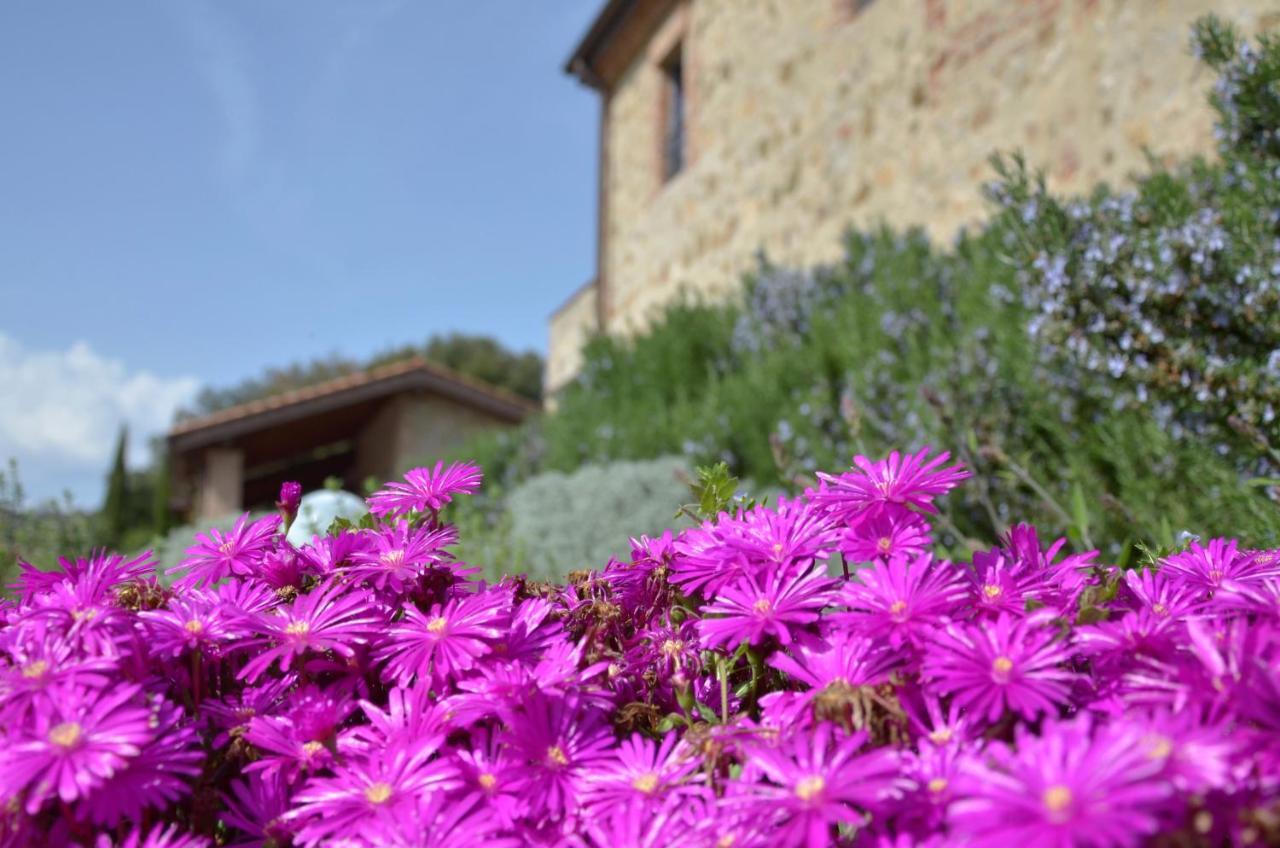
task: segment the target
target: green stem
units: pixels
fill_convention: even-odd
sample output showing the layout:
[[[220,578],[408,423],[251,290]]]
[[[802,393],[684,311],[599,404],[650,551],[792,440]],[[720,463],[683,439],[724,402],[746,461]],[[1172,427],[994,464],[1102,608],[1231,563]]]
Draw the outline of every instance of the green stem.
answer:
[[[726,658],[721,658],[718,663],[719,669],[721,696],[721,718],[722,724],[728,724],[728,719],[729,700],[728,695],[728,667]]]

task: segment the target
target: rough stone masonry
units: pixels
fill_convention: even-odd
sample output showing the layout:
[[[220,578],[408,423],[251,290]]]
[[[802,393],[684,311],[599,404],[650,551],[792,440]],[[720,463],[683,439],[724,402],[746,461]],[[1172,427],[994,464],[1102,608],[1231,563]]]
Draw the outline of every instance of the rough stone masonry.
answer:
[[[580,345],[592,332],[634,333],[682,289],[715,299],[732,295],[760,249],[779,264],[807,265],[839,257],[841,232],[850,225],[920,225],[941,240],[986,214],[979,184],[991,177],[991,152],[1021,150],[1057,191],[1084,192],[1100,181],[1117,182],[1144,168],[1148,152],[1168,161],[1213,150],[1211,115],[1205,99],[1213,75],[1189,54],[1190,23],[1211,10],[1254,32],[1280,25],[1280,3],[1234,0],[613,0],[601,12],[615,16],[606,32],[580,47],[574,72],[600,92],[602,103],[599,255],[595,281],[581,288],[551,317],[547,383],[549,393],[564,385],[580,368]],[[682,53],[686,143],[685,166],[669,180],[663,170],[663,136],[670,105],[664,63],[676,48]]]

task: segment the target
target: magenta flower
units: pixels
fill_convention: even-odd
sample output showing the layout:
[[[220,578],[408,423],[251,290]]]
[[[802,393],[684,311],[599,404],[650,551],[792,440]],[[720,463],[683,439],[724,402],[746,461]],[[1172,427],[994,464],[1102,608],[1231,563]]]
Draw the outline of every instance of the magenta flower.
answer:
[[[0,797],[13,799],[26,792],[25,812],[35,815],[47,800],[54,797],[69,802],[82,798],[123,769],[152,738],[149,712],[134,703],[140,687],[126,684],[101,692],[79,689],[66,689],[47,701],[24,726],[9,730],[0,755]]]
[[[934,498],[945,493],[971,475],[958,464],[941,468],[951,456],[945,451],[929,459],[930,448],[926,448],[915,454],[902,454],[893,450],[885,460],[873,461],[862,455],[854,456],[854,469],[839,475],[832,475],[819,472],[817,476],[825,485],[814,494],[814,501],[852,525],[890,505],[905,506],[931,513],[936,511],[932,504]]]
[[[1071,848],[1078,846],[1136,846],[1159,828],[1158,813],[1171,792],[1170,784],[1158,778],[1164,761],[1151,755],[1140,734],[1125,726],[1095,728],[1087,713],[1070,722],[1047,721],[1037,738],[1021,725],[1016,730],[1015,747],[993,742],[983,757],[968,758],[962,765],[949,818],[956,836],[976,848],[1007,848],[1011,845]]]
[[[213,844],[208,838],[186,832],[174,824],[157,826],[149,830],[137,827],[133,828],[118,842],[113,842],[109,835],[99,834],[94,848],[212,848]]]
[[[229,844],[234,848],[268,848],[289,843],[293,829],[282,820],[290,805],[289,789],[280,775],[266,776],[260,773],[246,775],[246,779],[231,784],[229,792],[224,795],[227,810],[223,816],[229,827],[241,835]]]
[[[285,481],[281,486],[276,504],[277,509],[281,512],[286,523],[291,523],[298,511],[302,495],[302,485],[295,481]]]
[[[851,704],[851,697],[860,687],[871,687],[884,684],[901,658],[868,638],[838,631],[829,638],[829,644],[818,648],[799,646],[793,656],[780,651],[769,657],[768,664],[806,686],[804,693],[775,692],[765,696],[761,703],[767,713],[778,716],[780,725],[809,724],[807,717],[815,700],[824,695],[828,696],[829,707],[842,711]]]
[[[652,807],[656,801],[670,795],[687,795],[699,791],[687,780],[703,763],[698,753],[678,741],[675,734],[668,734],[658,743],[637,735],[625,739],[609,758],[585,773],[585,803],[590,807],[593,815],[605,815],[618,806],[640,805]]]
[[[822,610],[831,604],[835,597],[835,582],[825,576],[822,565],[806,570],[770,569],[761,579],[748,575],[720,591],[715,601],[702,609],[706,616],[697,625],[704,647],[728,646],[735,647],[744,642],[757,645],[767,637],[774,637],[784,646],[803,636],[805,627],[817,621]]]
[[[874,638],[886,639],[894,648],[906,644],[918,647],[930,631],[956,612],[966,595],[960,571],[947,562],[934,562],[929,554],[913,560],[896,556],[887,562],[879,560],[860,570],[842,589],[842,598],[850,612],[837,615],[835,620],[849,625],[857,632]]]
[[[193,589],[172,598],[165,609],[139,612],[139,618],[146,628],[153,653],[175,656],[194,650],[207,655],[216,655],[222,643],[239,634],[234,626],[227,627],[222,600],[217,595],[204,590]]]
[[[831,723],[821,723],[810,733],[798,736],[775,748],[755,744],[748,749],[748,768],[762,772],[772,784],[754,783],[742,798],[744,802],[756,799],[782,816],[778,837],[782,844],[823,848],[834,842],[836,824],[860,822],[864,814],[878,810],[889,799],[899,794],[908,785],[899,777],[900,757],[891,749],[883,748],[864,754],[859,753],[867,738],[863,732],[843,736]]]
[[[179,707],[167,701],[157,700],[149,707],[149,722],[155,738],[103,785],[95,789],[80,805],[80,811],[85,818],[99,826],[112,826],[123,820],[139,821],[144,810],[167,807],[191,793],[191,782],[200,772],[205,755],[194,730]]]
[[[532,799],[537,810],[558,817],[579,804],[586,787],[586,774],[604,759],[612,743],[612,736],[599,711],[582,705],[578,699],[536,696],[527,700],[520,711],[511,718],[505,741],[524,756],[529,770],[531,783],[540,789]]]
[[[383,489],[370,496],[368,500],[369,510],[376,515],[404,515],[414,511],[421,512],[437,512],[450,502],[453,496],[459,494],[473,494],[478,490],[482,480],[481,468],[471,463],[454,463],[445,468],[443,462],[437,462],[434,469],[415,468],[405,474],[405,482],[388,482]]]
[[[447,791],[459,785],[455,767],[435,757],[436,747],[432,740],[398,746],[370,753],[367,758],[334,767],[332,776],[311,778],[293,799],[293,806],[283,819],[298,824],[295,841],[302,846],[327,845],[350,839],[355,844],[397,844],[395,838],[401,822],[414,816],[418,807],[431,793]]]
[[[839,550],[847,562],[864,563],[901,557],[914,558],[922,555],[931,547],[930,527],[921,516],[905,508],[889,506],[871,518],[845,530],[841,536]]]
[[[1212,592],[1222,588],[1233,589],[1243,584],[1280,576],[1280,565],[1261,557],[1254,553],[1239,551],[1237,541],[1220,539],[1212,539],[1207,547],[1202,547],[1198,542],[1192,541],[1189,550],[1168,557],[1159,564],[1161,573],[1182,578],[1188,584],[1203,591]]]
[[[8,588],[19,594],[23,604],[29,604],[36,596],[53,591],[60,584],[90,584],[99,592],[112,588],[120,584],[154,577],[156,564],[149,551],[135,557],[130,558],[100,550],[87,558],[68,559],[60,558],[57,566],[47,571],[25,562],[19,562],[20,578]]]
[[[85,656],[65,641],[39,628],[30,633],[30,637],[8,648],[11,663],[0,664],[0,726],[15,726],[24,721],[29,710],[38,709],[43,702],[58,695],[60,691],[73,688],[100,689],[108,685],[118,667],[114,659]]]
[[[490,594],[477,594],[454,599],[443,605],[435,604],[427,615],[412,605],[404,606],[404,617],[393,626],[375,655],[377,659],[386,661],[389,674],[402,685],[408,685],[416,678],[434,683],[439,683],[473,666],[477,658],[491,651],[491,643],[501,636],[500,624],[504,616],[504,610]]]
[[[348,659],[355,655],[354,646],[366,644],[383,620],[366,592],[352,589],[337,582],[330,582],[299,596],[290,606],[281,608],[272,613],[258,615],[249,623],[253,630],[262,635],[258,643],[272,646],[254,657],[240,672],[239,676],[252,682],[278,660],[282,672],[287,671],[294,659],[310,652],[332,651]]]
[[[1070,651],[1061,643],[1054,642],[1054,632],[1048,625],[1049,614],[1033,614],[1019,621],[1002,614],[996,620],[970,625],[951,625],[938,634],[932,650],[925,655],[924,671],[939,691],[953,695],[959,704],[989,721],[995,721],[1006,708],[1030,720],[1044,713],[1055,713],[1059,705],[1065,704],[1076,675],[1060,667],[1070,656]]]
[[[452,527],[435,528],[431,527],[414,528],[404,521],[398,521],[396,525],[371,534],[371,544],[350,554],[347,572],[353,579],[367,581],[378,589],[388,588],[397,593],[403,593],[406,587],[416,582],[427,569],[439,564],[447,558],[444,548],[457,542],[457,531]]]
[[[249,514],[245,513],[235,523],[232,529],[225,533],[215,528],[196,536],[197,544],[186,551],[187,557],[177,566],[169,570],[168,574],[182,574],[174,584],[180,587],[197,587],[206,583],[213,583],[230,576],[251,576],[255,573],[258,560],[274,545],[281,520],[279,515],[270,515],[248,524]]]

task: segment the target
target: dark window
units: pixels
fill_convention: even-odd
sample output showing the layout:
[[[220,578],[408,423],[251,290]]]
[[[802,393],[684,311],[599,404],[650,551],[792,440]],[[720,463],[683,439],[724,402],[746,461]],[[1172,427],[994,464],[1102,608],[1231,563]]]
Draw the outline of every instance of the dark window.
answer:
[[[681,171],[685,163],[686,153],[686,112],[685,83],[681,48],[677,46],[662,66],[665,90],[666,111],[663,130],[663,169],[664,179],[669,179]]]

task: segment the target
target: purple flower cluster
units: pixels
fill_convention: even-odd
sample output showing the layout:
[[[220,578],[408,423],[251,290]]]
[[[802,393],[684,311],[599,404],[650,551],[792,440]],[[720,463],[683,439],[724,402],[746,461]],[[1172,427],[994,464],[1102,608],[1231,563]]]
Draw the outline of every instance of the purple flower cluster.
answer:
[[[370,499],[375,518],[293,548],[274,516],[198,537],[170,590],[158,581],[149,560],[102,554],[45,572],[25,565],[13,599],[0,602],[0,845],[189,848],[193,846],[706,846],[1090,846],[1274,844],[1280,839],[1280,556],[1217,539],[1167,556],[1149,569],[1122,572],[1017,525],[994,549],[957,563],[933,555],[934,502],[968,475],[926,451],[855,463],[798,498],[724,514],[678,533],[634,540],[631,557],[554,586],[514,576],[489,585],[448,553],[458,536],[438,512],[454,496],[477,490],[481,472],[471,465],[416,470]]]

